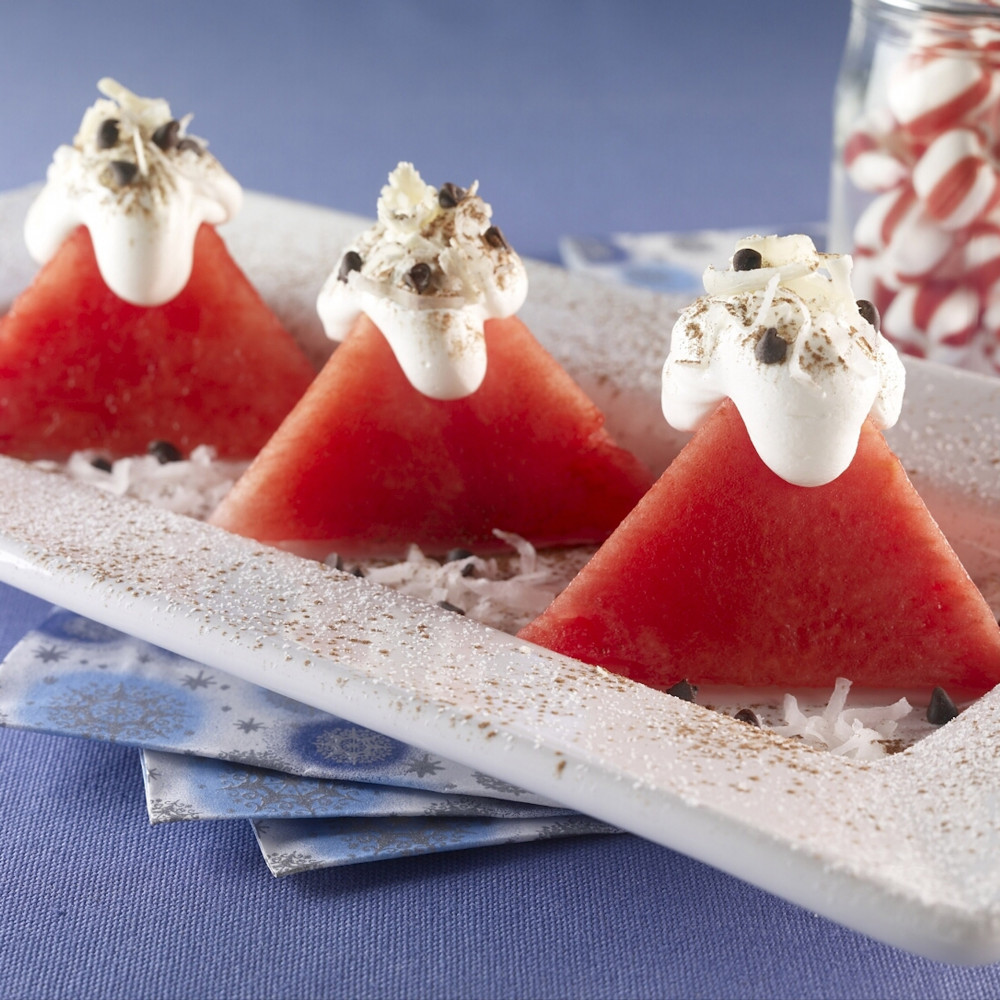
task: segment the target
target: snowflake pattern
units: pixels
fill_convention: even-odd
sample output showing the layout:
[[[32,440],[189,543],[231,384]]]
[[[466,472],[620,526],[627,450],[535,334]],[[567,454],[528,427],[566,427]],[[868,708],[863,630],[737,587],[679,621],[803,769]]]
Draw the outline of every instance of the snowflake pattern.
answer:
[[[204,670],[199,670],[196,675],[190,674],[186,675],[181,681],[181,685],[191,690],[196,690],[210,687],[217,684],[216,680],[212,676],[207,674]]]
[[[329,759],[341,761],[353,765],[377,763],[390,755],[393,749],[391,740],[377,733],[356,728],[346,728],[336,727],[328,730],[318,737],[315,744],[321,755]]]
[[[428,816],[445,817],[522,818],[535,818],[540,816],[549,817],[562,810],[540,806],[523,805],[515,802],[464,795],[452,795],[445,798],[443,797],[429,806],[424,815]]]
[[[322,859],[303,851],[296,850],[288,852],[265,853],[265,860],[272,873],[277,877],[317,870],[328,866]]]
[[[42,663],[49,663],[58,662],[67,658],[69,654],[67,650],[54,645],[40,646],[35,649],[34,657]]]
[[[324,764],[335,764],[348,769],[380,767],[393,763],[406,753],[408,748],[394,739],[345,721],[330,717],[326,721],[306,726],[299,730],[294,739],[295,748],[307,759]]]
[[[191,802],[201,819],[244,818],[255,819],[272,818],[418,816],[536,818],[562,815],[565,809],[512,802],[479,796],[460,795],[365,782],[312,778],[243,764],[146,750],[142,754],[148,807],[156,800]]]
[[[228,815],[276,816],[262,849],[276,875],[385,857],[396,857],[516,839],[568,835],[557,811],[517,803],[533,799],[517,787],[253,685],[67,612],[58,612],[19,642],[0,669],[0,723],[133,744],[160,750],[159,760],[174,758],[175,765],[146,767],[147,801],[151,822],[160,823]],[[224,771],[224,778],[205,778],[205,764]],[[288,815],[337,819],[279,819]],[[307,831],[297,824],[324,823]]]
[[[164,691],[160,685],[129,684],[114,676],[75,678],[59,690],[42,710],[49,722],[61,729],[68,729],[90,738],[137,744],[155,739],[162,740],[189,729],[192,722],[192,710],[188,702]]]
[[[231,768],[220,784],[227,795],[245,811],[251,810],[260,816],[325,816],[335,805],[338,812],[343,812],[343,803],[357,801],[361,796],[361,790],[341,783],[320,781],[278,772],[249,768]]]
[[[405,771],[416,776],[421,778],[434,775],[443,770],[445,766],[440,760],[433,759],[429,754],[425,753],[416,759],[409,762],[406,766]]]
[[[452,849],[465,843],[474,835],[477,829],[477,822],[472,820],[455,820],[434,818],[422,819],[399,818],[389,821],[376,828],[369,824],[361,824],[356,821],[343,821],[347,824],[331,829],[341,839],[345,853],[351,857],[362,856],[375,859],[382,857],[404,857]]]
[[[527,794],[525,790],[513,784],[478,771],[475,771],[473,776],[477,783],[484,788],[488,789],[493,792],[511,796],[521,796]]]
[[[173,697],[186,699],[191,707],[191,723],[163,736],[161,726],[146,734],[135,732],[136,742],[145,747],[228,760],[324,779],[364,781],[436,792],[475,795],[548,804],[503,782],[487,788],[473,770],[271,692],[215,669],[97,626],[63,611],[42,629],[26,636],[3,665],[0,710],[11,725],[99,738],[90,713],[61,704],[50,714],[45,708],[66,690],[101,673],[120,680],[141,701],[148,685],[159,685]],[[40,677],[38,649],[68,650],[67,657],[47,663]],[[113,731],[107,738],[126,739],[121,731]],[[85,731],[74,728],[76,720],[86,725]],[[68,638],[76,632],[87,639]],[[171,792],[164,797],[185,797]]]
[[[176,800],[166,800],[157,798],[147,801],[147,809],[151,823],[156,824],[161,823],[199,819],[202,817],[194,805]]]
[[[620,829],[609,824],[580,815],[569,815],[540,826],[536,832],[538,840],[561,838],[586,834],[602,834],[607,835],[624,833]]]
[[[605,823],[577,815],[553,819],[516,819],[386,818],[375,822],[357,819],[315,820],[288,820],[253,824],[259,845],[272,872],[277,875],[384,859],[408,857],[438,852],[591,834],[611,834],[621,832]],[[296,859],[297,854],[302,858],[301,867]]]

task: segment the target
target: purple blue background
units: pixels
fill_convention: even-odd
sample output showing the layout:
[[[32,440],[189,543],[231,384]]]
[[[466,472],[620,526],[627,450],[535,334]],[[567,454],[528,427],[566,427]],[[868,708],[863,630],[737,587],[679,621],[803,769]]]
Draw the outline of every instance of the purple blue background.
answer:
[[[101,75],[112,75],[142,95],[167,97],[246,187],[370,215],[383,178],[399,159],[412,159],[430,182],[478,180],[509,240],[525,254],[555,261],[560,234],[715,227],[781,228],[825,216],[833,87],[850,12],[847,0],[690,3],[566,0],[340,2],[203,0],[159,5],[31,1],[0,4],[0,191],[40,180],[56,144],[70,139]],[[584,838],[323,871],[276,881],[265,870],[246,822],[147,826],[136,750],[0,729],[0,995],[15,998],[595,997],[985,997],[1000,994],[999,969],[963,970],[916,959],[831,924],[689,859],[632,837]],[[44,615],[44,604],[0,586],[0,653]]]

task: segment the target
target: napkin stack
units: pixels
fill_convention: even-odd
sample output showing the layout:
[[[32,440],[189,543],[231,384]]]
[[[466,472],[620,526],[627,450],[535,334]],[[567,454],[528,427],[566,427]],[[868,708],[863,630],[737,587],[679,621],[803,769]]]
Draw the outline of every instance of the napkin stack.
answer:
[[[139,746],[147,807],[151,823],[215,819],[249,819],[269,870],[277,876],[325,867],[449,850],[617,830],[509,784],[172,653],[62,609],[54,609],[42,626],[26,634],[0,665],[0,721],[9,726]]]

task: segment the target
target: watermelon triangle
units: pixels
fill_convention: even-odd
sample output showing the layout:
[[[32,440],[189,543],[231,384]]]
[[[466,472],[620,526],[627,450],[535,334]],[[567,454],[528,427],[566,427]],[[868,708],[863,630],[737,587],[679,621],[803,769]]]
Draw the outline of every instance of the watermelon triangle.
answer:
[[[980,692],[1000,681],[1000,628],[879,432],[866,423],[853,465],[834,482],[816,489],[793,486],[773,474],[757,457],[735,405],[727,401],[718,409],[604,546],[542,615],[522,630],[519,637],[662,689],[685,677],[696,683],[829,687],[839,675],[865,687],[919,689],[940,685]]]
[[[239,269],[212,226],[203,225],[196,236],[193,273],[184,291],[165,305],[147,309],[124,302],[109,290],[100,275],[88,231],[82,226],[72,233],[0,321],[0,452],[27,459],[66,457],[75,450],[94,448],[114,457],[145,452],[150,440],[168,440],[185,453],[200,444],[212,444],[221,457],[250,457],[258,451],[311,382],[315,370]]]
[[[411,387],[380,331],[363,315],[318,375],[316,381],[212,517],[213,522],[232,531],[320,558],[334,551],[347,558],[404,556],[411,542],[437,555],[459,546],[481,553],[503,549],[493,529],[516,533],[540,546],[594,543],[605,539],[651,483],[650,473],[633,455],[615,445],[603,425],[603,415],[517,319],[491,320],[485,325],[489,365],[483,385],[468,398],[446,401],[430,399]]]

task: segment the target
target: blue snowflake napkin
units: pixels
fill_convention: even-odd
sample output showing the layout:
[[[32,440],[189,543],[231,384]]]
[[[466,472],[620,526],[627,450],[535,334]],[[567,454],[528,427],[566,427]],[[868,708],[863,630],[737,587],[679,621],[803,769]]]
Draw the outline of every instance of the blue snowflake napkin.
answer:
[[[0,723],[17,727],[141,746],[147,807],[152,823],[192,819],[251,818],[266,862],[276,874],[426,852],[584,833],[613,832],[610,827],[569,811],[514,786],[154,646],[67,611],[56,609],[39,628],[25,635],[0,666]]]
[[[315,778],[218,759],[143,749],[142,760],[148,812],[152,823],[199,819],[241,818],[256,819],[323,817],[429,816],[496,817],[508,819],[551,817],[570,813],[565,809],[480,795],[458,794],[378,783]],[[514,794],[516,787],[497,782],[499,789]],[[437,762],[429,755],[423,757],[429,770]]]
[[[773,227],[679,232],[618,233],[599,235],[562,237],[559,244],[561,259],[567,268],[605,281],[642,287],[663,293],[674,293],[695,297],[703,293],[702,276],[707,266],[725,267],[737,240],[754,233],[797,232],[809,235],[819,248],[825,244],[825,226],[814,223],[777,230]]]
[[[322,819],[291,821],[253,821],[253,828],[266,863],[274,875],[282,876],[320,868],[455,850],[543,840],[587,834],[609,834],[621,831],[577,813],[548,819],[524,820],[501,819],[391,818],[377,825],[358,819]]]

